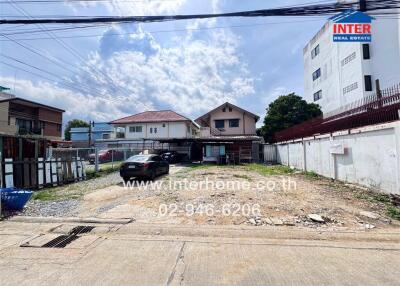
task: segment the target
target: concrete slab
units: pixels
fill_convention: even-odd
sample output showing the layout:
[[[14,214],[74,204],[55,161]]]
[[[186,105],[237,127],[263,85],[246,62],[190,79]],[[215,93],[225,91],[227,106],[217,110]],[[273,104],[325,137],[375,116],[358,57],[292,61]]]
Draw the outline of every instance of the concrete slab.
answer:
[[[398,285],[400,281],[400,270],[389,266],[395,261],[399,261],[399,252],[372,250],[364,250],[348,248],[326,248],[316,247],[310,248],[283,246],[255,246],[249,245],[204,244],[186,243],[181,260],[183,260],[186,266],[184,271],[180,276],[181,285],[277,285]]]
[[[57,273],[49,279],[49,283],[41,284],[44,285],[55,285],[50,282],[58,281],[59,284],[66,285],[70,285],[75,282],[81,285],[166,285],[170,275],[176,263],[177,257],[182,247],[183,243],[168,242],[113,240],[106,240],[99,246],[92,251],[79,263],[79,267],[65,271],[65,273]]]
[[[144,225],[129,224],[120,227],[119,231],[111,231],[100,236],[89,233],[70,244],[68,248],[60,249],[36,248],[23,248],[12,245],[0,250],[0,285],[147,285],[400,285],[400,269],[394,266],[399,263],[400,252],[399,233],[389,232],[374,232],[335,234],[331,233],[320,234],[316,232],[308,233],[304,231],[290,232],[244,227],[229,228],[188,226]],[[14,242],[17,235],[2,235]],[[15,223],[22,227],[27,223]],[[51,229],[51,225],[46,226]]]

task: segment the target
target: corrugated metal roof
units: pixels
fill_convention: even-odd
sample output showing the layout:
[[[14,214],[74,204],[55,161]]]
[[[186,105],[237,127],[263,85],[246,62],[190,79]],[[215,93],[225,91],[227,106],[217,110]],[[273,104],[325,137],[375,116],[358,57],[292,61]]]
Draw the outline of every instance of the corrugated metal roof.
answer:
[[[187,121],[191,121],[191,120],[173,111],[169,110],[164,110],[166,111],[148,111],[126,117],[110,122],[110,124],[123,124],[136,123],[159,122],[168,122]]]

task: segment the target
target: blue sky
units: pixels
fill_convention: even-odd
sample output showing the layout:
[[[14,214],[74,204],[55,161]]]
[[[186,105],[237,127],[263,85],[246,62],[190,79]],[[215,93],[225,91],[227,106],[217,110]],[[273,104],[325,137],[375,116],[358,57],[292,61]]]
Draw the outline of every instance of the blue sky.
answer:
[[[64,122],[75,117],[86,120],[107,121],[146,110],[171,109],[194,118],[223,102],[229,101],[264,117],[266,106],[279,95],[294,92],[303,95],[303,63],[302,48],[326,21],[328,17],[286,18],[279,17],[269,18],[195,20],[161,23],[112,25],[46,33],[40,31],[38,26],[1,27],[1,32],[26,47],[45,55],[48,60],[1,36],[0,49],[0,85],[12,88],[12,92],[19,96],[65,109]],[[228,0],[158,0],[110,1],[86,4],[76,3],[0,5],[1,17],[13,17],[28,14],[34,17],[49,15],[87,16],[98,15],[158,15],[227,12],[304,4],[311,0],[254,0],[250,1]],[[44,70],[50,74],[14,61],[7,56]],[[56,29],[62,26],[48,25],[46,29]],[[31,72],[43,75],[49,79],[41,78]],[[9,66],[5,63],[24,69],[28,72]]]

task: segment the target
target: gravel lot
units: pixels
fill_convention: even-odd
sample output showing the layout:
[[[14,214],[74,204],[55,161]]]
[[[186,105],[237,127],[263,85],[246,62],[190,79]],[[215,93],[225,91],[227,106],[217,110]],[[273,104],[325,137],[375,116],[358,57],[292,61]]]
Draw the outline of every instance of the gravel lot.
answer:
[[[282,226],[329,229],[327,230],[387,228],[399,227],[399,222],[388,217],[388,208],[390,204],[386,196],[376,194],[357,187],[324,179],[311,174],[301,174],[282,167],[267,167],[259,165],[235,166],[234,167],[210,166],[188,167],[172,167],[170,175],[159,178],[153,186],[125,188],[117,172],[95,179],[53,189],[56,198],[48,201],[31,201],[21,215],[42,216],[69,216],[111,218],[134,218],[137,222],[152,223],[231,225],[253,225],[259,227],[273,227]],[[228,186],[229,182],[242,183],[239,187]],[[188,185],[174,185],[174,183],[187,181]],[[190,189],[189,182],[199,184]],[[224,186],[218,186],[215,182],[224,183]],[[207,180],[214,185],[206,185]]]

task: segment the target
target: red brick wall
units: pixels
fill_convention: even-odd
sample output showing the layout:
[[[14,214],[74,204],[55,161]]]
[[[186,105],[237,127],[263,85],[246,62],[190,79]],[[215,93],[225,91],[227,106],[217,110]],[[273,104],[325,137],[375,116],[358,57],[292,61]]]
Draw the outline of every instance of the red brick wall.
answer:
[[[39,108],[39,120],[41,121],[45,121],[56,122],[60,124],[62,123],[62,112],[55,111],[42,108]]]
[[[62,124],[61,123],[59,124],[49,122],[45,122],[45,127],[43,131],[44,134],[42,135],[47,136],[61,137],[61,133],[62,133],[58,126]]]
[[[55,111],[42,108],[39,108],[38,112],[39,118],[39,120],[44,122],[44,127],[43,134],[44,136],[61,137],[62,135],[61,129],[62,128],[58,127],[62,125],[62,112]]]

